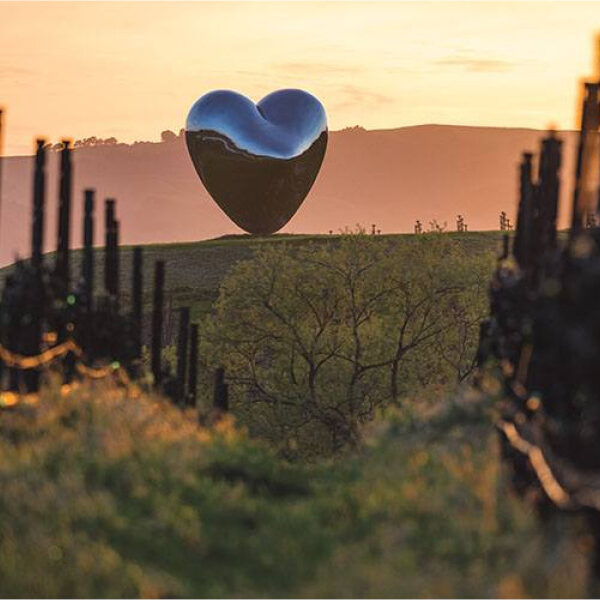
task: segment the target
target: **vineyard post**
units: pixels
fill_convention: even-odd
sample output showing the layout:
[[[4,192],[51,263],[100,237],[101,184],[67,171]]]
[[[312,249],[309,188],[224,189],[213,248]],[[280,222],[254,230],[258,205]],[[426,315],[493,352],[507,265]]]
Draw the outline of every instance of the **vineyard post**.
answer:
[[[587,145],[593,141],[592,136],[596,136],[600,123],[600,115],[599,98],[600,84],[586,82],[584,86],[584,98],[581,116],[580,129],[575,170],[575,180],[573,188],[573,197],[570,236],[571,240],[580,233],[584,225],[585,214],[589,208],[585,206],[585,199],[582,187],[585,179],[584,156]]]
[[[83,248],[82,272],[84,301],[85,310],[89,318],[93,305],[94,279],[94,262],[93,249],[94,227],[94,213],[95,191],[92,189],[86,189],[84,193]]]
[[[13,318],[7,323],[5,341],[9,349],[13,351],[17,349],[17,345],[20,337],[19,325]],[[20,370],[15,367],[9,367],[8,371],[9,387],[10,391],[19,391],[20,375]],[[13,275],[9,275],[6,279],[3,294],[3,299],[9,297],[18,285],[16,277]]]
[[[155,261],[153,303],[152,326],[151,367],[154,380],[154,386],[159,387],[162,382],[162,357],[161,359],[162,343],[163,309],[164,293],[164,261]]]
[[[36,143],[37,147],[35,160],[34,177],[33,202],[32,237],[32,247],[31,258],[34,269],[39,273],[43,259],[44,214],[45,194],[45,151],[44,147],[45,141],[39,138]]]
[[[520,167],[520,197],[518,209],[515,237],[513,245],[513,251],[516,259],[519,265],[522,269],[527,269],[531,263],[531,253],[533,221],[533,194],[534,192],[532,178],[532,161],[533,155],[529,152],[525,152]]]
[[[27,354],[34,355],[39,353],[43,312],[43,285],[42,270],[45,198],[45,141],[38,138],[34,174],[33,214],[32,235],[32,265],[34,269],[34,281],[33,304],[28,307],[31,311],[28,325],[23,332],[19,332],[19,337],[22,337],[23,348]],[[27,371],[24,378],[27,389],[30,393],[38,390],[39,384],[39,373],[35,370]]]
[[[2,108],[0,108],[0,225],[1,223],[2,196],[2,178],[3,156],[3,138],[4,140],[3,133],[3,120],[4,114]]]
[[[112,233],[111,237],[112,249],[113,288],[115,312],[118,312],[120,287],[120,221],[114,218],[112,226]]]
[[[106,199],[105,204],[105,271],[104,275],[105,287],[106,292],[113,302],[116,302],[118,291],[118,250],[116,245],[118,233],[117,232],[118,227],[115,217],[115,209],[116,201],[113,199]]]
[[[542,141],[542,147],[539,172],[539,186],[540,200],[539,209],[540,217],[539,221],[540,225],[539,238],[542,244],[542,252],[553,250],[556,246],[556,225],[560,185],[559,172],[561,161],[561,154],[562,142],[552,133]]]
[[[189,331],[190,311],[189,307],[182,307],[179,311],[179,325],[177,355],[177,386],[176,401],[181,404],[185,404],[186,382],[188,351],[188,337]]]
[[[143,272],[142,268],[143,262],[143,250],[141,246],[134,246],[133,251],[132,289],[132,317],[134,329],[135,341],[135,355],[138,360],[141,356],[142,314],[143,308],[142,304],[143,284]]]
[[[600,141],[597,136],[600,136],[600,80],[596,85],[596,105],[597,109],[596,116],[596,143],[600,145]],[[594,212],[594,226],[598,228],[600,215],[600,183],[597,188],[597,194],[595,200],[593,198],[594,206],[593,205]],[[598,177],[600,180],[600,148],[595,160],[597,161],[596,167],[598,170]],[[597,52],[598,52],[598,68],[600,72],[600,36],[598,36]]]
[[[60,156],[59,206],[57,240],[57,248],[55,270],[55,275],[58,281],[62,295],[66,295],[69,289],[70,271],[69,259],[70,241],[70,225],[71,205],[72,183],[72,175],[71,152],[69,140],[63,140]]]
[[[199,329],[197,324],[192,324],[190,327],[190,339],[189,362],[189,376],[188,383],[187,404],[190,406],[195,407],[197,403],[197,377],[198,355],[198,337]]]
[[[112,223],[114,219],[115,202],[114,199],[105,199],[105,205],[104,218],[105,224],[105,236],[104,273],[104,286],[106,294],[110,296],[113,289],[112,274],[112,258],[111,254],[112,248],[111,238],[112,234]]]

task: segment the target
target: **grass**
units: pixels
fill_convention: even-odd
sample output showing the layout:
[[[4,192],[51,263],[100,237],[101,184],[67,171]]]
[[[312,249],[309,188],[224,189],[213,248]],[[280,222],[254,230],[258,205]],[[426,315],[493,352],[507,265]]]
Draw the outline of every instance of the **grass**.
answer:
[[[181,306],[190,306],[192,321],[198,320],[209,311],[218,294],[220,284],[233,265],[240,261],[250,259],[255,251],[266,244],[280,244],[335,243],[339,235],[301,235],[279,234],[273,236],[261,237],[246,235],[234,235],[198,242],[144,245],[144,310],[150,313],[152,298],[153,266],[155,260],[164,260],[166,265],[165,289],[168,306],[175,309]],[[501,241],[501,232],[492,232],[445,233],[471,253],[499,253]],[[132,258],[132,246],[122,246],[120,255],[122,292],[124,306],[129,300]],[[99,247],[95,253],[95,274],[96,290],[100,291],[104,276],[103,251]],[[81,250],[72,252],[72,272],[74,277],[81,272]],[[409,243],[414,236],[407,234],[380,235],[381,238],[395,237]],[[12,267],[6,267],[0,271],[4,276],[12,271]],[[45,259],[52,264],[54,253],[48,253]]]
[[[321,556],[327,529],[318,505],[306,499],[310,482],[304,470],[275,462],[266,449],[251,444],[225,420],[214,432],[199,428],[194,418],[157,399],[146,397],[134,400],[109,387],[85,388],[65,400],[53,388],[46,389],[38,408],[1,414],[0,477],[3,492],[0,501],[0,595],[17,597],[176,596],[227,596],[241,589],[253,593],[278,590],[300,581]]]
[[[135,398],[107,383],[86,384],[66,398],[52,382],[43,388],[39,404],[0,412],[0,597],[585,597],[590,538],[577,521],[560,517],[550,528],[541,524],[526,503],[512,496],[501,466],[490,400],[465,390],[425,389],[404,401],[402,410],[379,416],[365,434],[365,445],[359,451],[311,464],[285,462],[263,444],[252,440],[229,418],[213,429],[199,427],[196,413],[180,411],[161,398],[145,394]],[[238,238],[146,247],[145,303],[150,306],[152,260],[166,260],[168,290],[175,304],[193,304],[195,319],[209,311],[222,280],[234,263],[249,258],[261,244],[335,243],[337,236],[275,236],[268,238]],[[447,234],[471,253],[497,253],[500,233]],[[122,250],[122,282],[128,281],[131,248]],[[78,268],[80,253],[74,253],[74,269]],[[412,236],[400,236],[409,244]]]
[[[252,441],[228,419],[212,431],[198,427],[194,413],[183,413],[156,397],[131,398],[106,384],[84,387],[64,399],[53,386],[45,388],[39,405],[3,412],[0,421],[0,587],[1,597],[315,597],[485,597],[544,596],[572,597],[585,595],[585,539],[567,521],[546,533],[525,505],[509,495],[501,472],[489,405],[480,398],[425,393],[411,404],[413,409],[379,419],[371,428],[365,448],[356,454],[310,466],[283,462],[264,446]]]

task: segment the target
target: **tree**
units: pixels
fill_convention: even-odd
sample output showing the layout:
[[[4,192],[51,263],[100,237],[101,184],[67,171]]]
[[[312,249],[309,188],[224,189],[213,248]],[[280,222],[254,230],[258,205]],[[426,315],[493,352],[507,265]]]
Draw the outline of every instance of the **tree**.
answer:
[[[165,143],[176,141],[178,137],[173,131],[169,130],[166,130],[161,132],[161,141]]]
[[[118,141],[115,137],[111,137],[104,139],[93,136],[82,140],[75,140],[74,145],[75,148],[84,148],[100,146],[112,146],[117,145]]]
[[[251,260],[237,265],[223,283],[214,316],[206,323],[203,356],[212,356],[208,367],[225,366],[234,410],[253,432],[267,437],[285,452],[329,452],[360,443],[361,425],[373,417],[377,409],[393,402],[397,404],[413,383],[444,381],[457,377],[457,363],[462,377],[468,361],[462,354],[474,351],[477,332],[470,325],[465,328],[463,314],[473,315],[486,306],[482,283],[490,272],[486,261],[466,256],[455,243],[443,236],[423,235],[409,241],[382,239],[359,232],[321,243],[301,246],[269,245]]]

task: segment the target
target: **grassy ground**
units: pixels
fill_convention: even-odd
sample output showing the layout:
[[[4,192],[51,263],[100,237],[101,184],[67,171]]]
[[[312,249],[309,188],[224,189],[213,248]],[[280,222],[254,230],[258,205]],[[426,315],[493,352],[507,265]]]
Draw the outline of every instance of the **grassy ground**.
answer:
[[[278,244],[335,243],[338,235],[277,235],[265,237],[239,235],[198,242],[148,245],[144,247],[144,302],[146,311],[151,311],[153,270],[154,260],[164,260],[166,265],[166,275],[165,288],[168,306],[175,308],[182,306],[192,306],[192,320],[197,320],[208,311],[217,296],[220,283],[235,263],[251,258],[255,250],[266,244]],[[498,253],[502,235],[498,232],[470,232],[461,234],[455,233],[445,234],[472,253]],[[128,302],[131,276],[132,250],[131,246],[122,246],[121,251],[121,282],[124,304]],[[100,248],[96,250],[95,277],[97,289],[101,289],[104,275],[103,252]],[[72,272],[75,278],[81,271],[81,251],[73,251]],[[379,237],[397,237],[409,243],[413,236],[406,234]],[[3,275],[11,271],[10,267],[0,270]],[[53,263],[53,254],[49,254],[46,261]]]
[[[512,497],[501,469],[490,401],[466,391],[425,389],[404,401],[402,411],[380,416],[368,429],[365,445],[359,451],[309,465],[285,463],[266,447],[250,439],[230,419],[211,430],[199,427],[195,412],[183,413],[162,399],[146,395],[134,398],[100,381],[63,398],[52,384],[44,388],[39,405],[0,412],[0,597],[584,597],[589,540],[576,522],[564,519],[544,528],[525,502]],[[261,243],[335,243],[336,236],[276,236],[269,238],[238,238],[146,247],[146,305],[150,305],[152,260],[166,260],[168,289],[176,304],[192,304],[197,319],[209,309],[224,276],[235,262],[248,258]],[[500,233],[448,234],[472,253],[497,253]],[[122,252],[123,282],[128,282],[131,249]]]
[[[290,597],[449,597],[585,596],[585,538],[578,537],[569,523],[558,524],[556,530],[544,533],[536,518],[507,492],[499,467],[496,440],[486,403],[477,398],[440,401],[440,394],[424,395],[412,403],[412,410],[378,420],[371,428],[366,447],[357,454],[311,466],[282,463],[266,448],[249,440],[228,420],[214,430],[199,429],[194,413],[184,414],[156,397],[130,398],[106,384],[96,384],[64,398],[52,386],[46,389],[38,406],[2,412],[0,426],[0,597]]]

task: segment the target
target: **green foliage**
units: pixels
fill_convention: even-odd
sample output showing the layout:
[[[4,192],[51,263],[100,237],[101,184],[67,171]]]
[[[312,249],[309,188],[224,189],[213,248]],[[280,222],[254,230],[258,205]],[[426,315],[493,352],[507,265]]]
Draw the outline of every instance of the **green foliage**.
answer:
[[[375,423],[369,439],[368,449],[359,460],[360,476],[347,484],[348,492],[359,505],[362,522],[368,523],[364,534],[337,547],[332,558],[323,564],[316,579],[307,584],[303,594],[312,597],[451,597],[578,597],[587,595],[585,584],[588,565],[584,549],[590,538],[567,519],[543,526],[520,500],[512,496],[501,466],[497,439],[491,426],[491,406],[473,393],[465,395],[430,390],[413,399],[411,411],[403,410]]]
[[[271,245],[257,252],[252,260],[236,265],[222,284],[214,315],[204,327],[202,355],[210,357],[208,370],[220,365],[226,368],[233,408],[253,434],[266,438],[287,456],[329,454],[360,442],[362,424],[371,420],[377,409],[395,402],[424,384],[442,384],[468,376],[473,366],[479,321],[486,311],[486,285],[491,265],[488,257],[468,256],[452,238],[435,234],[409,239],[381,238],[360,233],[342,235],[329,242],[299,246]]]
[[[227,596],[239,591],[250,594],[274,592],[299,583],[323,555],[328,534],[327,509],[320,500],[309,499],[310,485],[306,470],[275,461],[268,451],[250,443],[226,421],[212,434],[198,427],[194,416],[187,416],[166,403],[145,398],[131,399],[109,388],[85,389],[64,400],[57,392],[45,391],[39,406],[0,414],[0,597]]]
[[[432,597],[581,596],[585,562],[581,541],[563,524],[545,534],[535,518],[506,493],[487,407],[478,400],[451,403],[439,392],[413,399],[406,409],[370,425],[364,450],[340,462],[308,467],[284,463],[269,450],[249,440],[227,420],[212,433],[197,426],[195,414],[183,413],[161,400],[145,397],[131,399],[110,387],[93,386],[63,398],[53,389],[45,390],[38,407],[24,407],[0,414],[0,597]]]
[[[303,235],[277,234],[264,237],[244,235],[233,235],[200,242],[144,245],[144,269],[143,290],[144,312],[150,313],[152,309],[152,266],[156,260],[164,260],[166,265],[165,296],[168,305],[172,298],[172,309],[182,306],[192,306],[192,321],[207,314],[218,296],[219,286],[234,265],[243,260],[251,259],[257,250],[282,244],[299,247],[308,244],[329,244],[337,239],[338,235]],[[501,235],[497,232],[470,232],[466,234],[451,233],[443,234],[451,239],[464,251],[471,254],[492,256],[501,246]],[[124,309],[131,301],[129,285],[124,284],[132,280],[132,246],[121,246],[121,279],[124,283],[121,290],[121,302]],[[104,256],[100,251],[94,254],[94,269],[97,293],[101,293],[100,286],[104,279]],[[81,272],[82,250],[76,249],[71,252],[72,272]],[[414,236],[406,234],[396,234],[377,237],[403,242]],[[0,268],[0,272],[4,278],[15,271],[15,265]],[[45,256],[51,264],[55,258],[53,251]]]
[[[63,398],[55,387],[44,388],[39,404],[0,411],[0,597],[584,597],[590,536],[573,521],[560,520],[543,526],[522,502],[512,497],[501,467],[489,401],[453,388],[470,373],[478,316],[486,307],[485,286],[490,264],[489,238],[444,234],[412,238],[348,235],[298,243],[237,240],[232,245],[254,244],[254,259],[236,266],[224,284],[211,322],[202,331],[206,376],[217,363],[227,366],[234,409],[239,419],[276,448],[254,440],[228,418],[211,431],[198,426],[198,414],[178,410],[158,397],[132,398],[100,381]],[[340,444],[360,442],[354,452],[309,464],[283,461],[280,456],[328,454]],[[172,272],[187,284],[190,266],[182,259]],[[394,391],[391,365],[401,340]],[[201,244],[181,250],[198,258]],[[311,389],[308,374],[321,360]],[[322,416],[333,412],[341,417],[332,423]],[[173,350],[166,349],[164,359],[172,362]],[[224,266],[210,285],[224,276]]]

